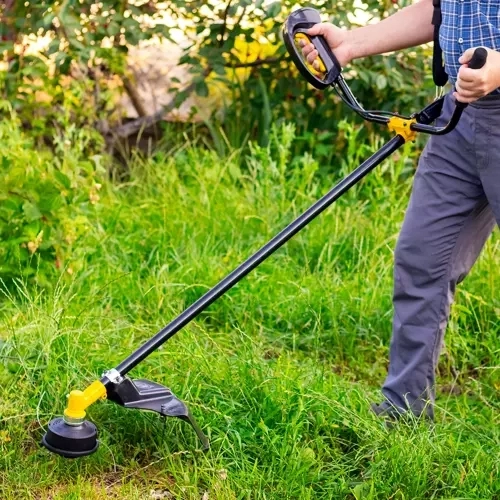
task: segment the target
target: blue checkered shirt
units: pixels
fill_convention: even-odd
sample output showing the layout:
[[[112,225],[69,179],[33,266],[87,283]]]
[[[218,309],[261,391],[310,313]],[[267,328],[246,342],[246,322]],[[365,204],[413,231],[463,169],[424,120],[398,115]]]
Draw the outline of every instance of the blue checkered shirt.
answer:
[[[445,69],[451,83],[455,83],[460,65],[457,60],[469,48],[481,46],[500,51],[500,0],[441,0],[442,22],[440,29],[440,44],[442,48],[445,64]]]

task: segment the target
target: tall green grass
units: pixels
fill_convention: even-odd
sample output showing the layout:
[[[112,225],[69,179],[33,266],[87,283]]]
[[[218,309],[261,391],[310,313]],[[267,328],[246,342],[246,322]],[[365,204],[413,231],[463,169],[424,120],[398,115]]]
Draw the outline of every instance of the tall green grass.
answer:
[[[391,325],[392,262],[393,250],[411,187],[414,156],[410,148],[394,156],[136,369],[132,376],[150,378],[166,385],[186,401],[213,443],[210,451],[202,453],[192,431],[184,423],[118,407],[110,403],[98,403],[89,409],[89,418],[98,425],[102,444],[98,453],[77,461],[66,461],[40,448],[38,443],[50,419],[63,411],[68,390],[83,387],[119,362],[275,234],[381,144],[375,137],[371,145],[358,144],[357,131],[344,124],[343,157],[334,174],[325,175],[312,156],[290,157],[294,136],[291,125],[272,130],[268,147],[252,146],[245,163],[237,150],[222,158],[214,152],[188,145],[155,156],[132,167],[130,181],[122,185],[106,185],[90,231],[78,242],[87,259],[80,273],[62,276],[51,293],[18,284],[17,294],[4,288],[0,337],[0,499],[77,499],[131,498],[224,499],[500,499],[499,352],[498,298],[496,294],[498,238],[492,238],[472,273],[459,290],[440,366],[436,426],[430,427],[415,421],[390,431],[368,411],[370,401],[376,401],[386,372]]]

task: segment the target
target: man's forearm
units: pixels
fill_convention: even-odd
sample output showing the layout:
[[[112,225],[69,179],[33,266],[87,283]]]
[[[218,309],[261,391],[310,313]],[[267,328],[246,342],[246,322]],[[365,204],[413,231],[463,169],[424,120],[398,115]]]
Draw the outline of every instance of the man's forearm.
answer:
[[[416,3],[407,7],[378,23],[354,29],[349,32],[349,43],[352,48],[354,58],[358,58],[386,53],[420,45],[432,41],[434,28],[431,23],[433,11],[432,0],[420,0]]]

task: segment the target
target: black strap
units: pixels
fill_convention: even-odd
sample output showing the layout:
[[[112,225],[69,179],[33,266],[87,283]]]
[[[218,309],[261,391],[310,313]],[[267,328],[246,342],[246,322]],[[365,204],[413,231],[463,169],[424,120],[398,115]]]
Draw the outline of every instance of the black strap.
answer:
[[[433,0],[434,11],[433,9],[432,25],[434,26],[433,53],[433,78],[436,86],[445,86],[448,80],[448,75],[446,74],[443,62],[443,56],[441,47],[439,41],[439,32],[442,21],[441,4],[440,0]]]

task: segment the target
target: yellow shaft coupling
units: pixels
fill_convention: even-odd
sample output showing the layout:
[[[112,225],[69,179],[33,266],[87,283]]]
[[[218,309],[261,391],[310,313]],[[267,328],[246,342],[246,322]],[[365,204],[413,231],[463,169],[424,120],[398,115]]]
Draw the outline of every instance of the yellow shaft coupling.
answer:
[[[416,118],[410,119],[399,117],[390,117],[388,124],[388,129],[393,132],[403,137],[405,142],[410,141],[414,141],[418,132],[411,130],[411,125],[416,122]]]
[[[99,380],[95,381],[83,391],[78,390],[74,390],[70,393],[67,407],[64,412],[64,416],[72,420],[79,420],[84,418],[86,414],[85,410],[92,404],[99,399],[106,397],[106,388]]]

